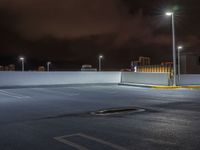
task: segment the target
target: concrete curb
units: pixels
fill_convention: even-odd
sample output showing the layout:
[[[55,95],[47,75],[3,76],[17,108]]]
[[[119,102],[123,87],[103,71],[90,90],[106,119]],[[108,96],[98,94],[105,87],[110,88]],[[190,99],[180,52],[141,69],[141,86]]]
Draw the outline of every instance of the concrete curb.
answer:
[[[200,86],[152,86],[152,88],[163,89],[200,89]]]
[[[180,89],[182,87],[180,86],[162,86],[156,85],[158,86],[153,86],[150,88],[161,89]]]
[[[177,86],[172,86],[158,85],[150,85],[140,84],[126,83],[120,83],[117,85],[128,86],[140,87],[147,88],[162,89],[200,89],[200,85],[191,85]]]
[[[184,88],[200,88],[200,85],[195,85],[197,86],[181,86]]]

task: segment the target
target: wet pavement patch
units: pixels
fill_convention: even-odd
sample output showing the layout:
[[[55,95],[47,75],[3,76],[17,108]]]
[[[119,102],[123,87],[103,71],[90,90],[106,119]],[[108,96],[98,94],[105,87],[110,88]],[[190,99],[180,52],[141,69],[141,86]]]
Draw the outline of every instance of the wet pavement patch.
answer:
[[[113,115],[126,114],[135,113],[144,112],[147,110],[143,108],[133,107],[124,107],[122,108],[117,108],[105,109],[93,112],[91,112],[91,115],[95,115],[104,116]]]

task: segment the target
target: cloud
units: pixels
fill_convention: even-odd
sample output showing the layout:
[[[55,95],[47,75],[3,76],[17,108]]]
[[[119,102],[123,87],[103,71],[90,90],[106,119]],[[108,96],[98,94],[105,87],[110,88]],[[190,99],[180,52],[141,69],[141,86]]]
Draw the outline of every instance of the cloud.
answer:
[[[183,39],[183,44],[189,46],[200,46],[200,38],[198,36],[190,35],[186,37]]]
[[[138,12],[134,14],[129,14],[129,6],[128,6],[120,0],[0,0],[0,8],[8,11],[13,14],[16,18],[15,30],[25,38],[34,39],[39,39],[48,36],[55,38],[62,39],[75,39],[87,37],[92,36],[98,36],[104,38],[102,35],[115,35],[113,37],[114,39],[112,44],[116,46],[124,45],[128,42],[133,41],[138,41],[145,45],[154,45],[152,44],[169,45],[171,42],[171,36],[164,34],[160,34],[158,35],[154,33],[158,28],[154,26],[151,23],[152,18],[147,16],[143,15],[142,10],[138,10]],[[193,42],[194,41],[198,42],[198,40],[193,37]],[[189,37],[190,41],[191,41],[192,37]],[[98,41],[105,41],[102,39]]]
[[[123,11],[120,7],[120,0],[102,0],[104,1],[96,0],[50,0],[19,0],[15,1],[11,0],[2,0],[1,5],[16,14],[18,21],[16,25],[17,30],[25,36],[33,38],[37,38],[43,36],[51,36],[59,38],[77,38],[90,35],[111,33],[116,32],[119,25],[119,21],[125,16]]]

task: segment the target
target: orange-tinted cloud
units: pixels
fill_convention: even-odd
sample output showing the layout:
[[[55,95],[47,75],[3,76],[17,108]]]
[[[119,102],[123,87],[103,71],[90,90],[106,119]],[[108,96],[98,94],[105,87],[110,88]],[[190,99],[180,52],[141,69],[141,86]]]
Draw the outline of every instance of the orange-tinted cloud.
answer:
[[[111,43],[115,46],[120,46],[132,41],[138,41],[145,45],[151,45],[155,44],[162,45],[169,45],[171,42],[171,36],[166,34],[157,34],[153,33],[158,29],[151,24],[151,18],[147,16],[143,15],[141,10],[134,14],[129,14],[129,6],[125,5],[121,0],[0,0],[0,8],[7,10],[13,14],[16,18],[15,30],[25,38],[33,39],[37,39],[42,38],[48,36],[55,38],[62,39],[74,39],[87,37],[95,35],[96,36],[109,35],[113,35],[114,41]],[[193,37],[191,36],[185,39],[193,42],[192,44],[200,42],[199,41],[198,37]],[[100,40],[104,42],[104,39]]]

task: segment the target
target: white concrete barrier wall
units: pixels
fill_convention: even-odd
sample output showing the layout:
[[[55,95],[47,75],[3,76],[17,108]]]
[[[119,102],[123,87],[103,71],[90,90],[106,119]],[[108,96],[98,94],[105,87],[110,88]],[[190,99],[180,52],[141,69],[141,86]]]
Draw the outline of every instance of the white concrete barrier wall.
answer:
[[[119,83],[121,79],[121,72],[80,72],[76,71],[78,72],[0,72],[0,87],[15,86],[26,86],[45,85],[56,85],[75,84],[84,84],[103,83]]]
[[[182,85],[200,85],[200,74],[185,74],[181,75],[179,84]]]
[[[121,83],[125,83],[140,84],[157,85],[169,85],[169,77],[168,73],[142,73],[126,72],[122,72]]]

